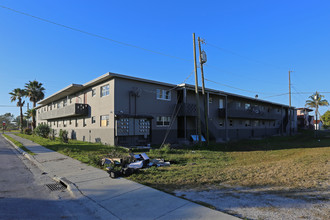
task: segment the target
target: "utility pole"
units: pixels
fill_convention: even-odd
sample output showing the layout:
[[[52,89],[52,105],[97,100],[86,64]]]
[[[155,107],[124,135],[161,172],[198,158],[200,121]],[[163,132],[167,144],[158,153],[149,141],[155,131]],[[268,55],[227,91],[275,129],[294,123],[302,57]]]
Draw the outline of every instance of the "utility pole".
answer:
[[[289,70],[288,74],[289,72],[289,126],[290,130],[289,133],[291,137],[291,129],[292,131],[291,124],[292,124],[291,119],[292,116],[291,111],[291,78],[290,76],[292,71]]]
[[[201,128],[200,113],[199,100],[198,83],[197,67],[196,54],[196,48],[195,37],[195,33],[193,33],[193,44],[194,62],[195,80],[195,91],[196,99],[197,117],[197,121],[198,139],[198,143],[200,146],[201,142]]]
[[[209,137],[208,120],[208,111],[207,100],[205,96],[205,85],[204,80],[203,65],[206,61],[206,57],[205,53],[203,50],[204,54],[203,54],[202,53],[201,47],[201,43],[204,43],[204,40],[199,38],[198,36],[199,52],[199,58],[201,71],[202,83],[202,94],[204,102],[204,114],[205,118],[206,134],[206,143],[208,146],[209,142]],[[203,58],[202,55],[203,55],[205,56],[203,60]]]
[[[290,76],[291,72],[294,72],[289,70],[288,74],[289,72],[289,107],[291,107],[291,81]]]

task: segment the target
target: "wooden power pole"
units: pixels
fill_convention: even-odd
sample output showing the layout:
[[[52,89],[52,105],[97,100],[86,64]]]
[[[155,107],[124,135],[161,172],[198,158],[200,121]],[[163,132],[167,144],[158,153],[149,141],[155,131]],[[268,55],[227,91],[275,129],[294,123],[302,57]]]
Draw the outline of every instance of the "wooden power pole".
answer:
[[[209,137],[208,120],[208,111],[207,100],[205,96],[205,87],[204,78],[203,65],[206,61],[207,60],[203,60],[201,46],[201,42],[204,43],[204,41],[199,38],[201,37],[198,37],[199,51],[199,58],[201,71],[202,85],[202,93],[204,104],[204,114],[205,118],[206,134],[206,143],[208,146],[209,142]]]
[[[289,128],[290,130],[289,133],[291,137],[291,132],[292,128],[291,126],[292,122],[290,121],[292,121],[291,116],[292,118],[291,105],[291,72],[294,72],[289,70],[288,74],[289,73],[288,77],[289,75],[289,110],[288,112],[289,116],[288,114],[289,118]]]
[[[198,143],[200,146],[201,142],[201,129],[200,112],[199,100],[198,83],[197,67],[196,54],[196,46],[195,37],[195,33],[193,33],[193,44],[194,62],[195,80],[195,91],[196,99],[197,117],[197,121],[198,139]]]

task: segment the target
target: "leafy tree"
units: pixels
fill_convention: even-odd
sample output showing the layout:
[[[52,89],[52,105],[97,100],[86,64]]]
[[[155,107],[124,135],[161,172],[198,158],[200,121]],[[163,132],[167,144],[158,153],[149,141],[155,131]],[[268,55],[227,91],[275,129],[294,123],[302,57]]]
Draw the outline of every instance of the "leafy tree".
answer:
[[[13,124],[14,116],[13,114],[9,113],[5,113],[4,115],[0,115],[0,121],[1,123],[4,122],[6,123],[6,128],[9,129],[15,129],[15,125]]]
[[[324,95],[322,95],[316,91],[314,94],[309,97],[310,99],[311,100],[306,100],[306,107],[314,108],[315,110],[315,114],[316,124],[317,122],[317,115],[319,114],[318,110],[320,106],[328,106],[329,104],[327,100],[322,98],[324,98]]]
[[[39,81],[33,80],[35,81],[28,81],[30,82],[25,84],[26,92],[27,93],[26,96],[29,97],[31,102],[33,102],[33,109],[35,109],[36,105],[36,103],[44,98],[44,92],[45,88],[41,86],[44,84],[37,82]],[[35,116],[36,115],[32,116],[32,128],[34,129],[36,126],[36,121]]]
[[[329,128],[330,126],[330,110],[326,111],[321,117],[322,121],[323,121],[323,125],[325,128]]]
[[[17,101],[17,106],[20,107],[20,124],[19,122],[21,132],[23,132],[23,115],[22,108],[24,105],[25,101],[22,101],[22,99],[26,94],[25,90],[19,88],[15,88],[12,92],[8,93],[11,95],[11,102],[13,102]]]
[[[14,121],[12,122],[16,123],[19,128],[21,127],[20,116],[18,116],[12,120]],[[27,120],[24,116],[23,118],[23,122],[22,127],[24,127],[22,128],[27,127]]]

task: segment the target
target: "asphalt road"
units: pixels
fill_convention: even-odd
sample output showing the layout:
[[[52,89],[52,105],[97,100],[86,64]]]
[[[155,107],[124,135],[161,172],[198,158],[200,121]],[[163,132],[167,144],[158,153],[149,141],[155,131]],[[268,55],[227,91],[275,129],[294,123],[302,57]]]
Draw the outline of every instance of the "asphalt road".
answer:
[[[57,191],[52,191],[45,185],[47,184],[57,183],[41,171],[36,166],[10,146],[0,134],[0,219],[94,219],[103,218],[106,216],[99,216],[97,209],[88,199],[73,199],[67,191],[66,189]]]

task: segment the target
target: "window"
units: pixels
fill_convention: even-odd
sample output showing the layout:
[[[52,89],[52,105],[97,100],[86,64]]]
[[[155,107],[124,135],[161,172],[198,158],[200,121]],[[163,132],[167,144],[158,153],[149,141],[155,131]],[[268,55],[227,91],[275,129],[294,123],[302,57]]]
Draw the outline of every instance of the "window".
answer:
[[[222,109],[224,108],[224,100],[223,99],[219,99],[219,108]]]
[[[109,126],[109,115],[103,115],[101,116],[100,117],[100,125],[101,127],[105,127]]]
[[[168,126],[170,125],[171,117],[167,116],[157,116],[156,125],[159,126]]]
[[[63,107],[67,106],[67,100],[63,100]]]
[[[104,85],[106,86],[102,86],[101,89],[101,97],[109,95],[109,85]]]
[[[57,108],[60,108],[60,102],[57,103]]]
[[[254,127],[258,127],[259,125],[259,120],[255,120],[254,123]]]
[[[96,94],[96,89],[92,89],[92,96],[93,98]]]
[[[245,106],[245,110],[247,110],[251,108],[251,105],[248,103],[246,103]]]
[[[162,100],[166,100],[170,101],[171,99],[171,92],[167,90],[161,89],[157,89],[156,95],[157,93],[157,99]]]
[[[209,97],[209,104],[212,104],[213,102],[213,98],[211,97]]]
[[[92,116],[91,121],[92,124],[96,123],[95,116]]]

